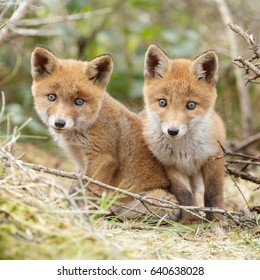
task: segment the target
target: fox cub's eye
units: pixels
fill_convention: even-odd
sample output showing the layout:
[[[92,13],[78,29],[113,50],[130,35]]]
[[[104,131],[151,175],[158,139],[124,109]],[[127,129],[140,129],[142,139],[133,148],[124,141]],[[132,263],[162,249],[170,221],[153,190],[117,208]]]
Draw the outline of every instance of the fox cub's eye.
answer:
[[[161,99],[158,100],[158,105],[161,107],[166,107],[167,105],[167,100],[161,98]]]
[[[53,102],[54,101],[57,99],[57,95],[55,94],[48,94],[47,96],[49,101]]]
[[[74,100],[74,104],[78,106],[82,106],[83,105],[85,101],[81,98],[78,98]]]
[[[186,107],[189,111],[190,110],[196,109],[195,108],[197,104],[195,102],[191,101],[192,102],[188,102],[186,105]]]

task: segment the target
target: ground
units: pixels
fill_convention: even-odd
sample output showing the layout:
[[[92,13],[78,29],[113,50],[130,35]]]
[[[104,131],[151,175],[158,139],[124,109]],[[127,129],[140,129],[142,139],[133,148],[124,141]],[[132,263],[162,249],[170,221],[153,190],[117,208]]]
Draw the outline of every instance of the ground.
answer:
[[[41,174],[14,164],[10,158],[7,161],[11,168],[1,164],[0,191],[0,259],[7,259],[157,259],[205,259],[209,260],[216,259],[260,259],[260,229],[257,225],[240,227],[233,225],[228,221],[217,223],[186,226],[176,223],[166,224],[143,219],[128,221],[121,221],[114,217],[94,214],[90,216],[68,210],[75,210],[75,206],[66,193],[67,188],[71,183],[69,179],[57,178],[51,175]],[[57,152],[59,148],[46,152],[46,148],[25,144],[16,144],[15,149],[16,156],[23,155],[23,160],[61,169],[72,170],[73,166],[64,156]],[[231,179],[227,175],[225,185],[226,208],[235,210],[246,208],[246,203]],[[235,181],[250,204],[254,206],[259,199],[259,192],[253,190],[258,186],[240,180]],[[259,172],[259,169],[252,172]]]

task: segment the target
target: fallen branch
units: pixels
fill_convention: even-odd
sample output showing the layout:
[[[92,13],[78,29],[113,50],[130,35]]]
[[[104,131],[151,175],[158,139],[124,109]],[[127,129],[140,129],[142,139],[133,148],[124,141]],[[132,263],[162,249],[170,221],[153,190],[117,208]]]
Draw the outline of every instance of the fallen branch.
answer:
[[[219,159],[223,158],[227,156],[232,156],[241,157],[247,159],[258,161],[260,160],[260,157],[258,157],[247,155],[242,153],[234,152],[229,151],[222,146],[220,142],[218,142],[218,143],[221,148],[223,152],[223,154],[215,158],[216,160]]]
[[[236,177],[238,177],[245,180],[252,182],[256,184],[260,184],[260,178],[258,177],[253,176],[248,173],[243,171],[239,171],[231,167],[229,167],[226,163],[225,168],[225,170],[228,174],[233,175]]]
[[[202,220],[207,220],[200,215],[196,213],[202,212],[219,213],[231,220],[238,226],[242,226],[245,220],[249,223],[254,223],[251,218],[246,218],[242,213],[236,212],[231,212],[224,209],[206,207],[188,206],[184,206],[176,204],[170,201],[165,200],[156,198],[143,196],[142,194],[138,194],[134,193],[106,184],[82,174],[71,172],[64,171],[46,167],[41,165],[24,162],[25,161],[14,159],[12,155],[11,161],[24,169],[24,168],[31,169],[37,171],[71,179],[76,180],[80,178],[84,181],[95,184],[103,188],[117,193],[121,195],[125,195],[148,205],[174,210],[178,209],[186,211],[191,213],[196,216],[198,215]],[[10,161],[10,157],[2,147],[0,156],[4,159],[6,164],[10,166],[11,165],[8,161]],[[240,221],[241,218],[243,222]]]
[[[227,156],[232,156],[241,157],[250,160],[228,160],[225,164],[225,170],[229,175],[233,175],[242,179],[258,184],[260,184],[260,178],[258,177],[253,176],[248,173],[243,171],[244,167],[242,170],[237,170],[229,166],[229,164],[245,164],[247,167],[250,163],[251,164],[259,165],[260,157],[255,157],[248,155],[247,155],[240,153],[235,152],[231,152],[227,150],[222,146],[220,142],[218,142],[223,152],[223,154],[214,159],[218,160]]]
[[[247,147],[256,142],[260,140],[260,133],[258,133],[245,139],[239,143],[235,143],[233,144],[232,142],[232,151],[234,152],[238,152],[236,151],[242,150]]]

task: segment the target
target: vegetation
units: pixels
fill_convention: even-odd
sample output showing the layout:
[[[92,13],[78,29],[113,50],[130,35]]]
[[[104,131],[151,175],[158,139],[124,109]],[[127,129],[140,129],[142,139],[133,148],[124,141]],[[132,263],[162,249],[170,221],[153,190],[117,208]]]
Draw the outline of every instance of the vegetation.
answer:
[[[224,119],[228,129],[229,143],[234,138],[238,143],[246,137],[256,134],[260,130],[259,93],[259,85],[250,83],[245,87],[248,92],[251,117],[249,125],[245,127],[238,83],[238,77],[231,62],[235,59],[232,45],[243,57],[250,57],[250,52],[240,39],[230,40],[230,31],[225,22],[226,17],[222,7],[227,8],[234,22],[238,23],[257,37],[259,33],[259,0],[244,1],[240,0],[220,1],[193,0],[175,1],[143,0],[113,1],[56,0],[48,1],[31,0],[17,1],[13,0],[0,2],[0,19],[1,23],[0,36],[0,91],[4,93],[0,117],[0,259],[174,259],[178,258],[193,259],[260,259],[259,215],[251,212],[251,218],[257,223],[246,223],[242,226],[233,224],[228,220],[218,224],[213,223],[189,226],[184,226],[174,222],[166,223],[150,217],[131,221],[122,221],[107,215],[107,209],[100,202],[100,209],[88,216],[81,213],[74,201],[68,194],[69,179],[48,175],[25,166],[17,159],[66,170],[73,170],[73,166],[53,142],[46,141],[49,137],[46,129],[40,122],[35,114],[31,95],[30,56],[35,45],[44,45],[60,57],[69,57],[79,59],[90,59],[102,53],[111,53],[116,64],[108,90],[111,94],[137,112],[142,108],[143,62],[145,52],[150,43],[155,43],[162,47],[171,58],[184,57],[193,58],[207,49],[214,49],[218,53],[220,61],[217,109]],[[260,197],[256,184],[227,176],[225,183],[226,208],[230,211],[248,211],[247,206],[259,205]],[[259,176],[259,165],[250,166],[251,174],[255,177]],[[252,154],[259,157],[259,145],[256,141]],[[247,81],[242,71],[243,76],[242,85]]]

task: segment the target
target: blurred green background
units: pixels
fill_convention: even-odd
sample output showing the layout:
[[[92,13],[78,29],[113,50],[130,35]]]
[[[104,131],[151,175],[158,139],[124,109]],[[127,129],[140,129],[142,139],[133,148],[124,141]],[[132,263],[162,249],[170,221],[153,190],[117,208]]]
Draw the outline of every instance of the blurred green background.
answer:
[[[48,48],[60,58],[91,59],[103,53],[110,53],[113,57],[115,66],[111,81],[108,87],[108,92],[133,110],[137,111],[142,109],[143,64],[145,53],[150,43],[159,45],[171,58],[185,57],[191,59],[207,50],[212,49],[216,51],[220,59],[217,108],[226,123],[229,138],[242,138],[243,130],[241,123],[241,115],[234,71],[228,36],[229,29],[223,21],[220,11],[220,1],[192,0],[175,1],[171,0],[162,1],[158,0],[131,0],[127,1],[117,0],[104,1],[68,0],[46,0],[34,2],[15,30],[16,34],[7,40],[1,43],[0,54],[0,90],[4,92],[6,97],[6,109],[7,117],[1,120],[1,134],[11,131],[14,125],[20,125],[32,116],[34,118],[22,132],[26,135],[48,135],[47,130],[41,123],[35,113],[31,93],[30,56],[35,45],[43,45]],[[226,0],[226,4],[234,22],[253,33],[259,42],[260,0]],[[248,84],[252,109],[252,133],[260,132],[260,86],[255,84]],[[0,17],[2,28],[8,22],[20,1],[0,1]],[[240,55],[247,57],[251,55],[244,41],[236,36]],[[51,24],[55,16],[78,15],[80,19],[74,20],[62,20]]]

